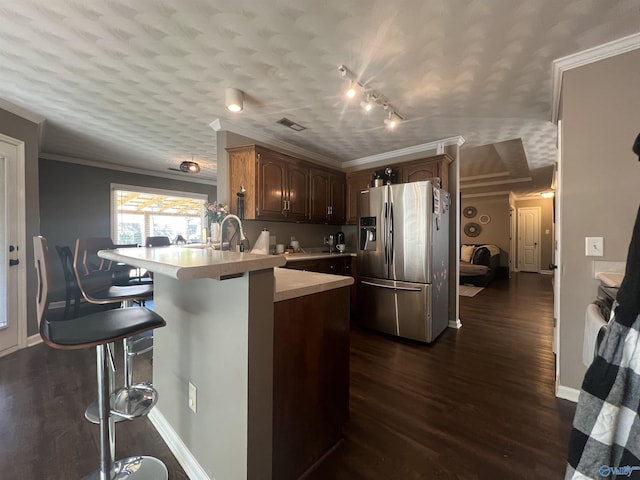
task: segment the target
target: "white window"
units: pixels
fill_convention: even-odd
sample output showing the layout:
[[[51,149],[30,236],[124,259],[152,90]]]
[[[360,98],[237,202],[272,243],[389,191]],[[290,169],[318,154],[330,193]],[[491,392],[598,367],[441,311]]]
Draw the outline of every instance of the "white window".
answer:
[[[111,214],[112,238],[115,244],[119,245],[132,244],[143,245],[147,237],[154,236],[167,236],[173,244],[180,234],[188,243],[199,243],[206,239],[206,231],[202,230],[206,225],[204,218],[204,206],[208,199],[207,195],[116,184],[111,184]]]

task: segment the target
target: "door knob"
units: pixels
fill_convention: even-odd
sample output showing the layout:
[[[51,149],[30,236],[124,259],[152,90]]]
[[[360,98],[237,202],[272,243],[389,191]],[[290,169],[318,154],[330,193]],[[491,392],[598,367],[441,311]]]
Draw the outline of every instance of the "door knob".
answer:
[[[549,270],[554,270],[558,268],[558,266],[554,264],[549,264]]]

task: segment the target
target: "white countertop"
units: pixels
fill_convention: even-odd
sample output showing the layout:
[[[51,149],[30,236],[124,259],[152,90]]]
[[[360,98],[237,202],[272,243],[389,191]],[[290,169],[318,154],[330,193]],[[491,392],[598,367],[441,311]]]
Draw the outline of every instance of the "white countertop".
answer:
[[[214,250],[209,248],[164,247],[148,248],[143,247],[100,251],[98,255],[106,259],[144,268],[155,273],[179,279],[215,278],[285,265],[288,255],[262,255]],[[351,285],[354,281],[353,277],[280,268],[274,268],[275,282],[274,302],[286,300]],[[349,254],[323,254],[294,254],[296,259],[307,259],[321,257],[349,256]]]
[[[188,248],[172,246],[171,247],[141,248],[126,248],[111,250],[103,250],[98,253],[100,257],[110,260],[124,263],[134,266],[144,268],[152,272],[178,279],[218,278],[225,276],[276,267],[285,265],[286,259],[281,255],[262,255],[215,250],[208,248]]]
[[[289,269],[285,268],[274,268],[275,282],[274,302],[277,302],[312,294],[352,285],[354,281],[353,277],[346,276],[320,273]]]
[[[616,287],[616,288],[620,287],[622,281],[624,277],[624,273],[610,272],[598,272],[595,277],[596,279],[600,280],[602,284],[608,287]]]

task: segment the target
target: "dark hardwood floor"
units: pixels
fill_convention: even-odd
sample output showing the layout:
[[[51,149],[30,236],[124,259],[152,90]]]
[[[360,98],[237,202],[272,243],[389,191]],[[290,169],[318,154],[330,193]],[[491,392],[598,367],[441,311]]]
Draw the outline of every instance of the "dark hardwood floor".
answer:
[[[511,281],[499,280],[473,298],[461,297],[462,330],[447,329],[432,346],[401,340],[354,327],[351,340],[351,406],[343,443],[308,478],[312,480],[405,479],[539,479],[562,478],[574,404],[554,398],[554,357],[551,351],[552,327],[551,277],[532,274],[517,274]],[[82,418],[85,407],[95,396],[95,351],[57,351],[39,344],[0,359],[0,477],[10,479],[76,479],[96,468],[98,462],[97,429]],[[156,456],[168,465],[171,480],[188,478],[147,419],[117,424],[117,457],[145,454]],[[149,360],[137,359],[135,381],[150,379]]]
[[[521,273],[510,280],[498,280],[473,298],[461,297],[461,320],[464,326],[459,330],[447,329],[434,344],[428,346],[392,338],[354,328],[351,349],[351,417],[346,429],[344,442],[309,478],[313,480],[332,479],[357,480],[408,479],[541,479],[562,478],[564,474],[566,451],[575,404],[554,398],[554,357],[551,348],[553,326],[551,276]]]

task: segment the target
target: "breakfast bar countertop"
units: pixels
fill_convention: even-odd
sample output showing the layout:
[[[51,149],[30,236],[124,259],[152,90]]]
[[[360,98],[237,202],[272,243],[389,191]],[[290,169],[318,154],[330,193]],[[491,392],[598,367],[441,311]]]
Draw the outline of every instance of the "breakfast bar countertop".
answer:
[[[280,255],[263,255],[214,250],[209,248],[187,248],[173,247],[139,248],[124,248],[112,250],[103,250],[98,253],[100,257],[110,260],[125,263],[180,280],[204,278],[217,278],[286,265],[286,259]]]

